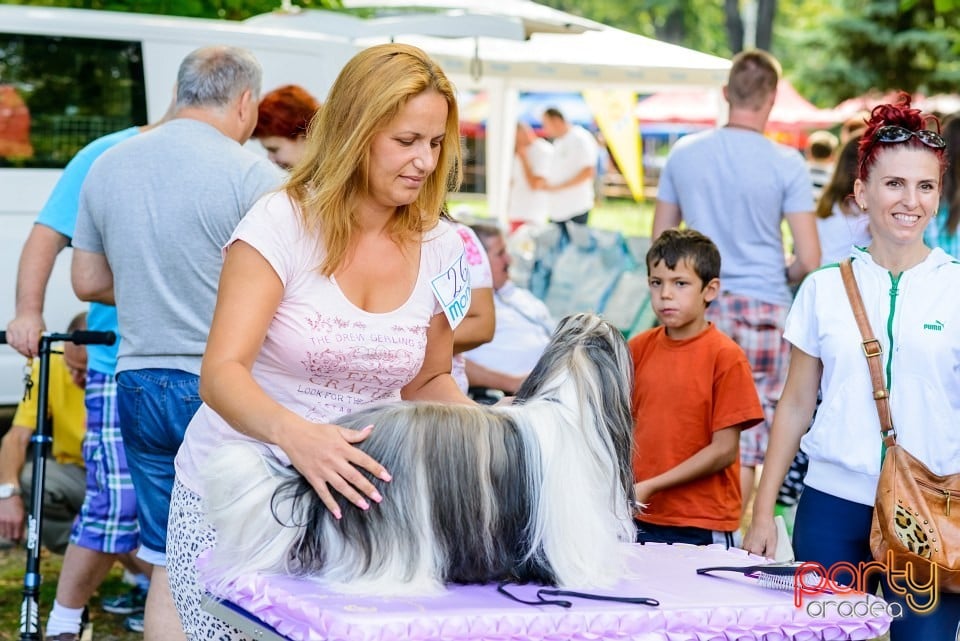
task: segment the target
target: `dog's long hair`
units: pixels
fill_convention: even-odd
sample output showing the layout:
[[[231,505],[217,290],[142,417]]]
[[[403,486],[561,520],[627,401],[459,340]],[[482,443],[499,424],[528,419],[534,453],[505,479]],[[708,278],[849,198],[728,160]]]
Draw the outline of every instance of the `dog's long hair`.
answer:
[[[263,455],[257,446],[246,442],[224,445],[213,454],[205,479],[205,507],[218,539],[208,563],[208,578],[220,586],[254,572],[295,574],[316,578],[341,591],[380,595],[437,593],[445,583],[482,583],[504,580],[597,588],[614,583],[623,567],[621,542],[634,541],[633,505],[631,393],[634,369],[623,336],[614,326],[589,313],[565,317],[511,406],[474,406],[418,402],[393,403],[356,412],[333,422],[356,430],[373,423],[373,433],[358,446],[393,472],[393,482],[373,481],[384,500],[365,511],[339,498],[343,518],[333,519],[308,482],[293,467],[283,467]]]

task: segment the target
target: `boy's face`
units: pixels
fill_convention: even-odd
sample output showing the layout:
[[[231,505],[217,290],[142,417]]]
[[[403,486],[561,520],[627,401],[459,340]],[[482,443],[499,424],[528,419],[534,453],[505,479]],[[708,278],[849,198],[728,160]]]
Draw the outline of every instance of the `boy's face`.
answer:
[[[717,297],[719,289],[719,279],[713,279],[705,286],[688,260],[680,259],[674,269],[669,269],[663,259],[650,267],[648,279],[651,295],[652,306],[657,317],[671,339],[680,340],[694,337],[708,327],[705,317],[706,304]]]

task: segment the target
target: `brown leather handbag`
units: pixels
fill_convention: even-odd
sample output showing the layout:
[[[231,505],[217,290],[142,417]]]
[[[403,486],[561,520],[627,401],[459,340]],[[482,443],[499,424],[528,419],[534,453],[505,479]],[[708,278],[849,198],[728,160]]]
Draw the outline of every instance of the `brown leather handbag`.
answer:
[[[868,361],[883,439],[884,452],[874,509],[870,543],[874,559],[900,571],[909,569],[911,579],[923,585],[935,580],[940,592],[960,592],[960,473],[944,476],[936,475],[897,443],[881,364],[882,346],[872,333],[853,272],[850,258],[840,262],[841,273],[846,291],[863,339],[863,351]]]

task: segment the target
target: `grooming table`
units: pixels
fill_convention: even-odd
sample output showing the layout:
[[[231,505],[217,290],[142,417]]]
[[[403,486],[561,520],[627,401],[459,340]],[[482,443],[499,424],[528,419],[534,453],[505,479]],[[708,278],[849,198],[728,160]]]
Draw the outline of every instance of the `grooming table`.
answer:
[[[364,598],[332,592],[315,582],[286,576],[254,575],[240,579],[214,598],[205,598],[203,608],[257,639],[273,641],[509,641],[517,640],[584,641],[687,641],[855,639],[876,639],[889,629],[890,619],[882,599],[862,594],[804,595],[803,608],[794,606],[794,592],[760,588],[752,579],[729,572],[698,576],[696,568],[723,565],[740,566],[766,562],[741,550],[727,550],[720,546],[699,547],[686,545],[624,544],[629,547],[628,561],[619,584],[603,593],[629,597],[651,597],[661,602],[659,607],[558,596],[573,603],[572,607],[520,604],[497,592],[496,586],[453,586],[442,596],[411,598]],[[536,600],[537,586],[509,586],[510,593],[528,600]],[[853,613],[852,603],[838,609],[840,600],[861,603]],[[202,558],[199,579],[204,582]],[[807,602],[819,602],[808,610]]]

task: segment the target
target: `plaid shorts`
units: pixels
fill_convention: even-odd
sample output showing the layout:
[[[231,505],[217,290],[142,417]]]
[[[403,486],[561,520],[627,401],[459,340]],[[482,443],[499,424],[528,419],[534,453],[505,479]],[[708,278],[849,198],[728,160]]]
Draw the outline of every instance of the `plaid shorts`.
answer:
[[[764,413],[765,421],[752,428],[741,432],[740,441],[740,459],[743,466],[753,467],[762,464],[767,446],[774,412],[782,392],[789,361],[790,345],[782,336],[789,307],[762,302],[745,296],[724,292],[707,308],[707,318],[715,324],[717,328],[729,336],[744,350],[752,371],[754,380]]]
[[[114,376],[88,370],[85,395],[87,429],[83,445],[83,456],[86,467],[86,492],[82,508],[71,533],[70,543],[93,550],[108,553],[123,553],[136,550],[139,544],[139,533],[136,515],[136,499],[121,437],[116,400],[117,389]]]

